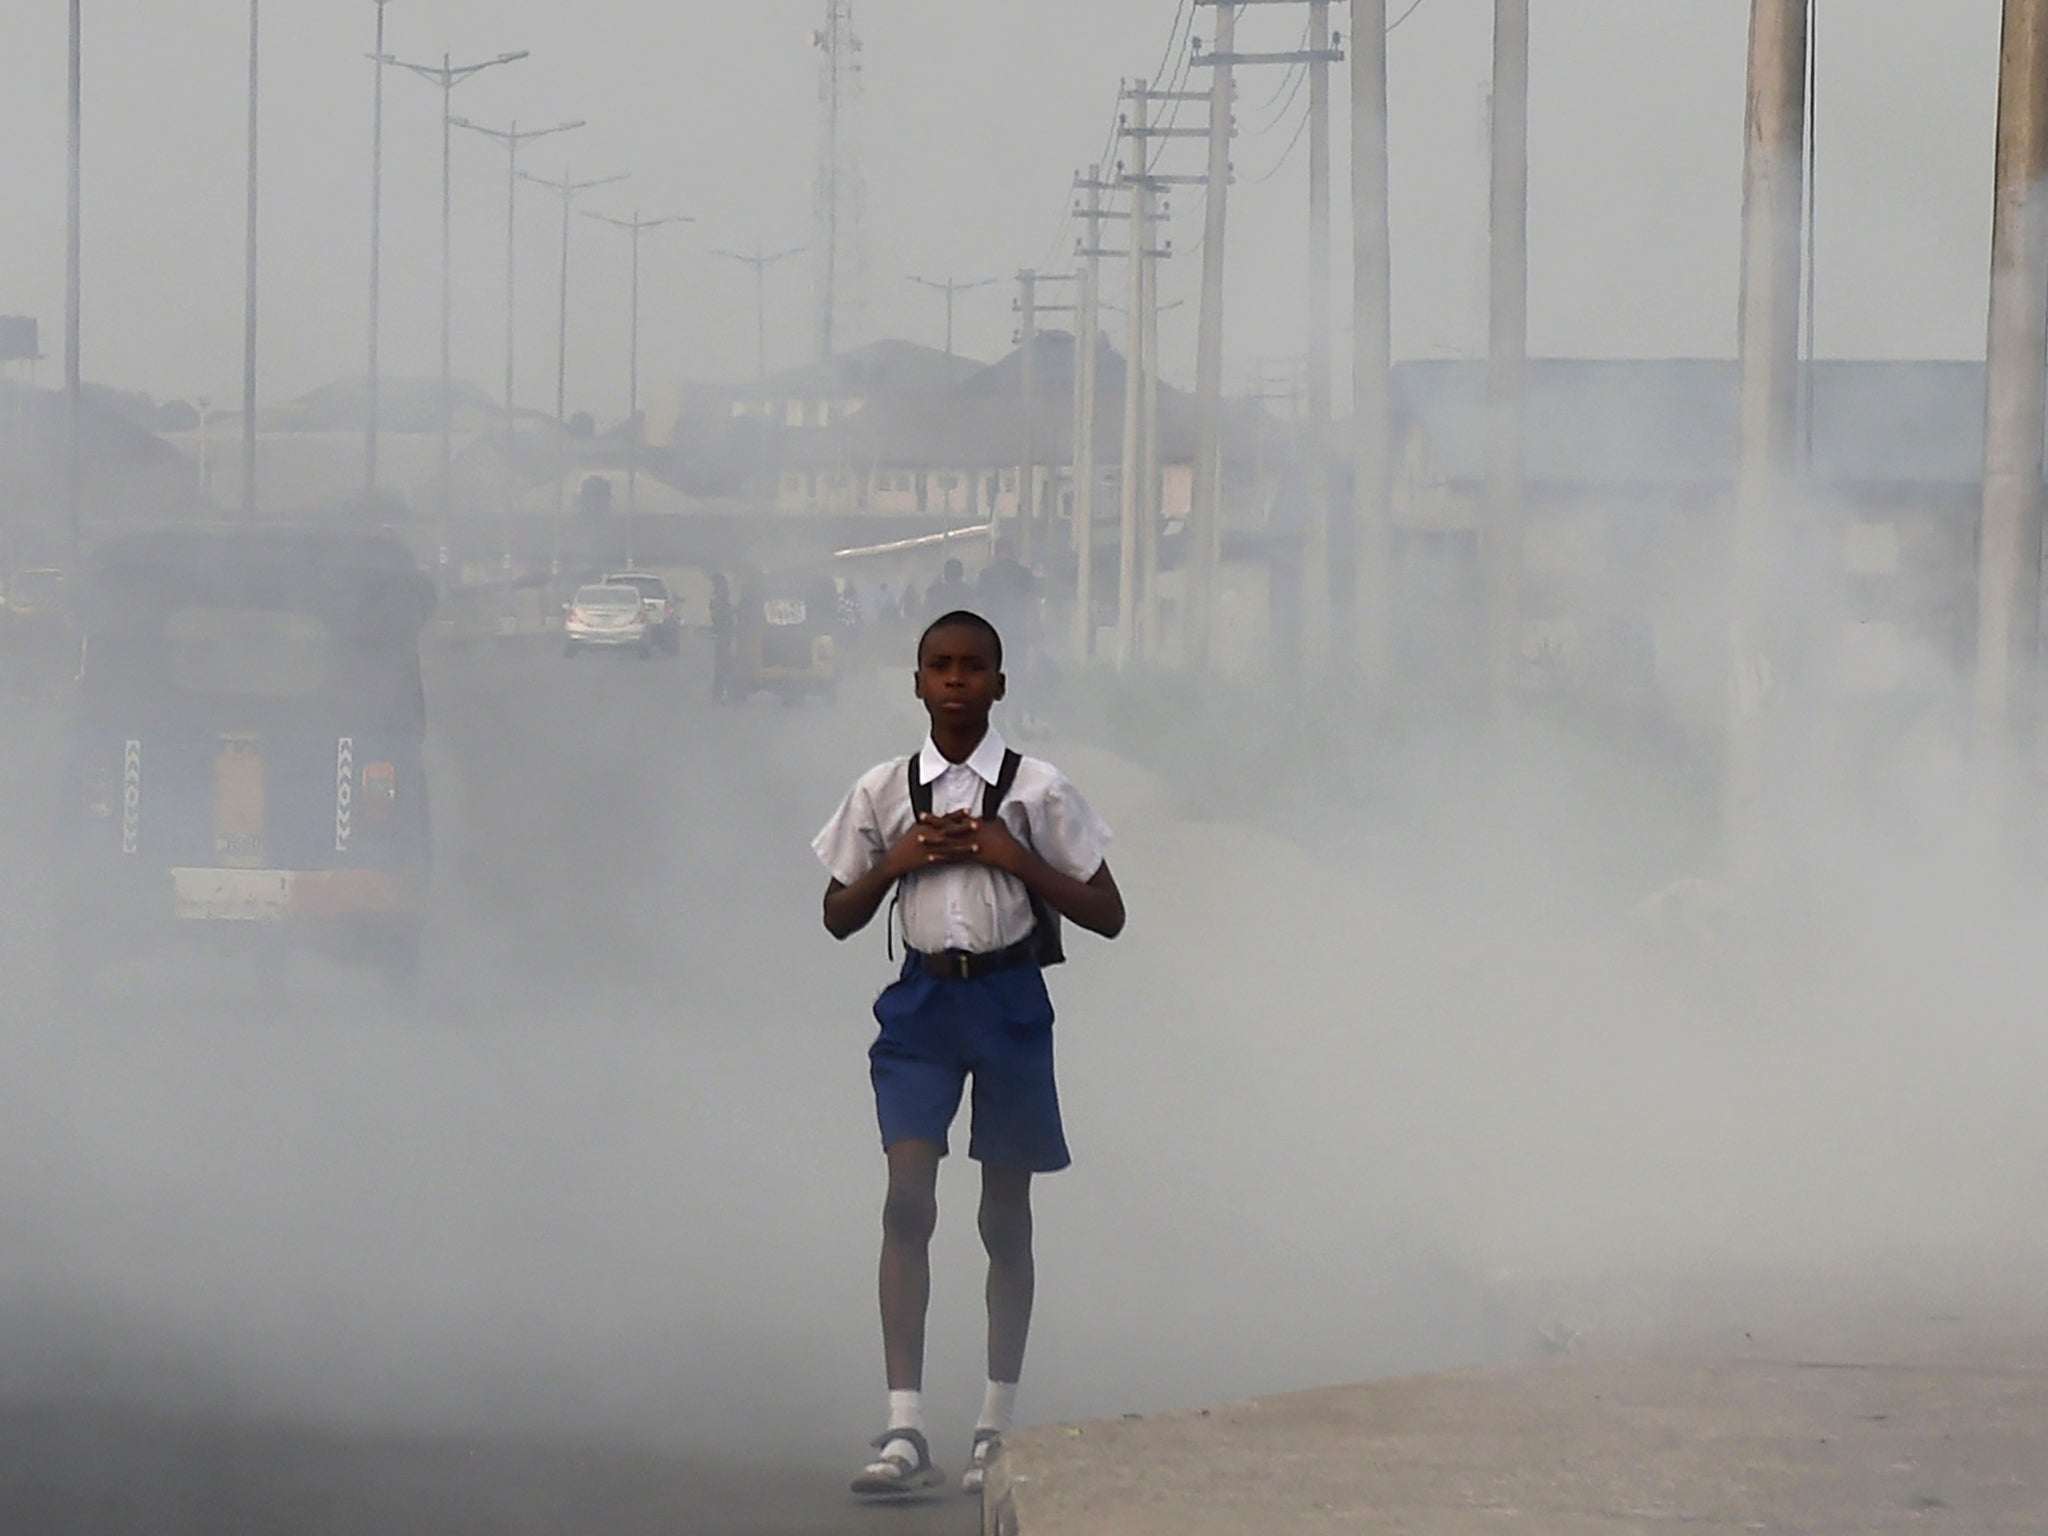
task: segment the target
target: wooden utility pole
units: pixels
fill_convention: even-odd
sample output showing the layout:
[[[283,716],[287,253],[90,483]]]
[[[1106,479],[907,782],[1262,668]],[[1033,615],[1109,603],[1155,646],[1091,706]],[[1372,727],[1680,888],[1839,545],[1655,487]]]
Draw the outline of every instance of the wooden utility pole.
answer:
[[[1300,598],[1303,647],[1310,674],[1318,672],[1329,657],[1332,584],[1329,558],[1332,491],[1329,456],[1332,412],[1333,334],[1331,279],[1331,56],[1334,52],[1330,0],[1310,0],[1310,47],[1318,55],[1309,64],[1310,223],[1308,264],[1309,308],[1306,395],[1307,504]]]
[[[1020,378],[1021,382],[1021,434],[1022,450],[1018,484],[1018,532],[1023,558],[1028,564],[1033,556],[1033,518],[1037,456],[1036,407],[1037,301],[1038,273],[1028,268],[1018,274],[1020,293],[1018,307],[1021,318]],[[991,549],[999,538],[999,518],[991,518]]]
[[[1100,289],[1104,183],[1101,165],[1091,165],[1082,187],[1087,197],[1082,213],[1087,228],[1082,253],[1084,262],[1077,329],[1076,431],[1073,456],[1074,496],[1072,547],[1076,563],[1072,655],[1083,664],[1091,658],[1094,644],[1093,589],[1095,499],[1098,479],[1096,430],[1099,384]]]
[[[1163,493],[1161,462],[1159,393],[1161,376],[1160,320],[1160,272],[1149,244],[1152,231],[1148,229],[1148,244],[1139,261],[1145,272],[1141,343],[1143,364],[1140,373],[1140,495],[1138,605],[1138,647],[1140,656],[1159,657],[1163,651],[1159,572]]]
[[[1391,264],[1388,207],[1388,116],[1385,0],[1351,0],[1352,172],[1354,288],[1353,432],[1355,565],[1354,660],[1367,700],[1375,706],[1384,699],[1390,673],[1391,519]]]
[[[241,514],[244,521],[255,519],[257,498],[258,283],[259,271],[259,158],[260,0],[250,0],[249,19],[247,162],[246,168],[244,348],[243,371],[243,449]]]
[[[82,287],[82,117],[83,57],[81,0],[70,0],[68,27],[66,291],[64,341],[66,448],[65,507],[67,569],[74,584],[81,579],[82,531],[82,369],[81,346]]]
[[[1137,629],[1139,530],[1144,502],[1140,485],[1144,463],[1141,447],[1144,358],[1144,316],[1148,264],[1143,256],[1150,243],[1149,194],[1146,178],[1149,168],[1149,141],[1143,136],[1149,126],[1150,82],[1140,79],[1128,96],[1132,104],[1125,135],[1134,157],[1134,169],[1125,173],[1131,181],[1127,329],[1121,474],[1117,663],[1121,669],[1138,660]]]
[[[1801,290],[1806,60],[1808,0],[1752,0],[1743,205],[1743,262],[1739,321],[1741,446],[1732,547],[1727,752],[1723,791],[1724,832],[1729,865],[1737,873],[1748,871],[1759,842],[1758,806],[1764,770],[1765,702],[1771,683],[1769,582],[1772,554],[1796,467]]]
[[[1987,362],[1987,416],[1980,554],[1976,711],[1982,740],[1991,748],[2027,747],[2034,724],[2040,636],[2044,390],[2048,390],[2048,234],[2042,180],[2048,173],[2048,0],[2005,0],[2002,32]]]
[[[1528,279],[1527,275],[1529,0],[1496,0],[1491,124],[1491,207],[1488,402],[1487,516],[1481,543],[1485,575],[1489,669],[1494,696],[1504,698],[1512,688],[1520,651],[1520,600],[1524,531]]]
[[[1217,16],[1213,51],[1198,61],[1211,66],[1208,135],[1207,196],[1196,373],[1198,431],[1191,514],[1187,531],[1189,551],[1182,631],[1184,660],[1199,672],[1210,667],[1217,602],[1223,491],[1219,470],[1222,433],[1223,313],[1237,2],[1233,0],[1213,0]]]

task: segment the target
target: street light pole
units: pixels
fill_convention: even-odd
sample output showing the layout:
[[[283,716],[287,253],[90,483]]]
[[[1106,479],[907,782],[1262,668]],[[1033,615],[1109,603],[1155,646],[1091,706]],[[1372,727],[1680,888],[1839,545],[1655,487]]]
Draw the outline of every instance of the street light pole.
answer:
[[[790,248],[771,255],[765,254],[762,248],[758,246],[752,255],[722,250],[711,253],[750,267],[754,270],[756,290],[757,378],[767,378],[766,311],[766,274],[769,267],[803,252],[805,247]]]
[[[490,137],[508,151],[508,176],[506,267],[505,456],[503,489],[505,525],[500,564],[509,572],[512,556],[510,541],[516,444],[516,220],[519,152],[527,142],[583,128],[583,120],[569,121],[538,130],[520,130],[515,119],[508,129],[494,129],[457,117],[453,125]]]
[[[258,305],[259,122],[260,0],[250,0],[249,16],[248,113],[245,260],[245,319],[243,383],[243,448],[241,514],[244,521],[253,521],[256,513],[257,474],[256,449]]]
[[[690,216],[674,216],[646,219],[637,210],[631,219],[621,219],[593,212],[589,216],[628,232],[631,246],[631,304],[629,366],[628,565],[632,564],[633,519],[637,513],[637,478],[643,433],[639,404],[639,324],[640,308],[641,236],[648,231],[668,225],[695,222]]]
[[[566,432],[566,363],[568,332],[571,215],[576,198],[589,190],[629,179],[622,174],[578,182],[566,167],[564,177],[558,181],[522,172],[523,178],[557,192],[562,201],[555,442],[555,509],[559,539],[560,520],[565,509],[563,482],[566,470],[564,437]]]
[[[442,96],[441,323],[440,348],[440,415],[441,542],[446,549],[453,512],[452,462],[453,386],[452,373],[452,97],[455,87],[488,69],[520,61],[530,56],[525,50],[462,66],[454,66],[446,52],[439,66],[424,65],[390,57],[383,62],[406,70],[440,87]]]
[[[912,275],[909,280],[914,283],[944,293],[946,301],[946,354],[950,359],[955,353],[954,336],[955,302],[957,294],[991,286],[997,281],[993,279],[962,283],[950,277],[942,282]]]
[[[378,495],[380,359],[382,194],[385,48],[385,13],[389,0],[374,0],[376,11],[374,78],[371,235],[366,406],[364,499],[366,511],[374,509]]]
[[[67,561],[73,582],[78,581],[81,540],[82,455],[81,450],[82,388],[81,356],[82,242],[82,0],[69,0],[69,30],[65,360],[66,419],[66,515]]]

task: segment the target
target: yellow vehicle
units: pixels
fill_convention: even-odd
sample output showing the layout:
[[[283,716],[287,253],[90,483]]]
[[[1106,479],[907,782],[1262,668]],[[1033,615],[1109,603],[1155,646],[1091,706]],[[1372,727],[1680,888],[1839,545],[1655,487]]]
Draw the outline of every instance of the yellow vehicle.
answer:
[[[808,696],[836,697],[841,660],[839,607],[835,588],[828,577],[756,577],[744,584],[734,617],[733,655],[727,696],[729,702],[743,702],[757,692],[773,692],[789,703]]]

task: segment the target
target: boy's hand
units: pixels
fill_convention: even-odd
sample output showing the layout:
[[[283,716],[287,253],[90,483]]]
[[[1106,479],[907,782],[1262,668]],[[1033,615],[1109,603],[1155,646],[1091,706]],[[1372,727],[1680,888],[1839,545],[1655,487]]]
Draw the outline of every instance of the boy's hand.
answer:
[[[967,824],[966,843],[969,850],[966,857],[972,861],[996,870],[1021,877],[1026,850],[999,816],[985,820],[970,818]]]
[[[892,878],[899,878],[931,867],[972,861],[976,856],[973,850],[975,821],[963,810],[943,817],[926,814],[890,850],[883,864]]]

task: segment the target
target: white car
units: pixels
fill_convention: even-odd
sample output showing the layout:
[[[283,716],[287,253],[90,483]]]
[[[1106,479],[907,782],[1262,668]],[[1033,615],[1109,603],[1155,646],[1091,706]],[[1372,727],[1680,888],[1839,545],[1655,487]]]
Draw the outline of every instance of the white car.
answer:
[[[630,587],[640,593],[652,626],[655,645],[667,655],[680,654],[682,624],[680,607],[667,582],[658,574],[642,571],[627,571],[608,574],[601,578],[604,585]]]
[[[573,658],[585,650],[631,650],[644,659],[652,656],[655,643],[654,628],[640,592],[635,587],[605,584],[580,587],[565,610],[565,655]]]

